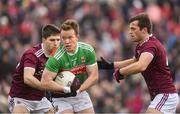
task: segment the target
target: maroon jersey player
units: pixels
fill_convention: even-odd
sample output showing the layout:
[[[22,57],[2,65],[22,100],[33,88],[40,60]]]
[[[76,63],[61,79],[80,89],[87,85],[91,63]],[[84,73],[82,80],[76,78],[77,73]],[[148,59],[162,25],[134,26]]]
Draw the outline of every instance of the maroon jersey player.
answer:
[[[47,100],[44,89],[41,85],[40,82],[42,73],[44,69],[45,64],[49,56],[53,49],[58,47],[60,43],[60,33],[59,28],[53,25],[49,24],[45,26],[44,26],[42,30],[42,43],[35,46],[29,49],[23,54],[19,63],[16,68],[16,70],[14,74],[13,75],[12,85],[9,94],[9,100],[8,98],[10,112],[15,113],[31,113],[29,112],[36,113],[42,112],[45,113],[53,113],[53,109],[51,103]]]
[[[172,76],[169,69],[165,50],[163,46],[158,40],[156,37],[151,34],[151,22],[147,14],[143,13],[139,14],[134,17],[130,19],[130,29],[129,33],[132,41],[138,43],[136,47],[135,53],[135,57],[132,58],[127,60],[121,61],[117,61],[112,63],[108,63],[107,61],[102,58],[102,60],[98,61],[98,65],[99,69],[106,69],[117,68],[113,74],[117,82],[119,82],[123,79],[128,75],[132,74],[139,73],[141,72],[144,78],[148,88],[151,97],[151,101],[146,113],[165,113],[163,114],[175,113],[177,104],[178,104],[179,98],[174,85],[173,86]]]
[[[142,44],[138,44],[136,47],[135,56],[137,60],[139,60],[142,53],[145,53],[152,54],[153,58],[146,69],[147,70],[142,71],[142,74],[146,82],[150,93],[151,99],[152,101],[156,95],[160,93],[176,93],[176,91],[175,87],[172,82],[172,76],[169,68],[168,65],[166,54],[165,50],[162,44],[157,40],[155,36],[150,36],[148,40]]]

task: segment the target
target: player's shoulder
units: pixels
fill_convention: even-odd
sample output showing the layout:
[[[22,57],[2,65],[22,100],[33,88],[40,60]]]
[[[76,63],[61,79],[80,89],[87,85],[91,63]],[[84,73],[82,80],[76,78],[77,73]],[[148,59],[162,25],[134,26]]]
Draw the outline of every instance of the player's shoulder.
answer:
[[[58,60],[59,59],[66,53],[64,46],[65,45],[59,45],[61,46],[57,49],[56,50],[55,54],[52,56]]]
[[[94,51],[94,48],[89,44],[82,42],[78,42],[78,46],[82,49],[92,51],[90,52]]]
[[[41,44],[38,44],[34,46],[25,51],[24,55],[31,55],[29,54],[33,55],[32,54],[36,56],[36,57],[40,57],[43,53],[44,54]]]
[[[145,44],[144,42],[144,47],[152,47],[156,48],[159,44],[160,43],[158,39],[153,35],[152,34],[149,38],[149,39]]]
[[[136,45],[136,50],[142,50],[150,48],[152,48],[156,49],[156,39],[157,38],[153,37],[153,35],[150,35],[148,39],[146,39],[143,43],[139,44]]]

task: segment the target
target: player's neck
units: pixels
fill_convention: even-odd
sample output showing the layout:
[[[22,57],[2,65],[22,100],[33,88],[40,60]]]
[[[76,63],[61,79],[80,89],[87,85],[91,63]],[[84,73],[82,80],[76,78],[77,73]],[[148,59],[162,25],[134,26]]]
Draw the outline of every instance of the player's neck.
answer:
[[[42,42],[41,47],[42,45],[42,49],[46,57],[49,57],[50,53],[46,50],[45,45],[44,46]]]
[[[149,34],[146,34],[139,43],[139,45],[141,45],[148,41],[150,36]]]

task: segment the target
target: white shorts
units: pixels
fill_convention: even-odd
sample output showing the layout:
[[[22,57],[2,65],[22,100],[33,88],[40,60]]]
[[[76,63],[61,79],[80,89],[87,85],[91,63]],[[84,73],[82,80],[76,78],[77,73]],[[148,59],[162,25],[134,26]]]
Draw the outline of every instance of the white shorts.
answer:
[[[53,107],[50,101],[45,97],[44,97],[39,101],[28,100],[21,98],[16,98],[18,97],[11,98],[9,95],[8,100],[8,104],[9,104],[8,106],[11,113],[12,111],[14,107],[14,106],[21,105],[25,106],[29,111],[29,112],[36,113],[42,113],[46,112],[51,108]]]
[[[84,91],[84,92],[79,93],[78,95],[74,97],[60,98],[54,98],[52,99],[53,103],[54,108],[55,106],[56,112],[58,114],[64,111],[65,110],[70,109],[74,111],[74,112],[78,112],[89,108],[93,107],[91,100],[88,93]]]
[[[178,105],[179,101],[179,97],[177,93],[163,93],[165,94],[160,94],[156,95],[156,96],[153,101],[152,100],[149,106],[149,108],[153,108],[164,113],[165,114],[175,114],[177,105]]]

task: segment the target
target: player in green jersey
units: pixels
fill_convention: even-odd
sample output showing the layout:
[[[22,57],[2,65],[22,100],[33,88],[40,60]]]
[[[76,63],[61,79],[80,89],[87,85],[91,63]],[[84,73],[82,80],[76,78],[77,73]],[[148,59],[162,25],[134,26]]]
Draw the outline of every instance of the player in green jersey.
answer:
[[[77,22],[77,21],[69,19],[70,20],[67,20],[62,24],[60,29],[61,33],[60,34],[62,41],[63,44],[59,47],[54,55],[50,57],[46,64],[45,70],[44,70],[41,82],[45,86],[47,90],[59,91],[63,88],[58,88],[58,87],[57,83],[53,81],[53,80],[59,72],[67,70],[73,72],[80,81],[81,85],[79,89],[75,92],[69,89],[69,91],[66,86],[64,91],[68,91],[72,93],[68,94],[54,94],[53,97],[53,105],[58,109],[57,112],[62,114],[65,113],[75,113],[73,112],[82,113],[94,113],[94,111],[92,103],[88,94],[86,91],[87,90],[97,82],[99,76],[98,75],[98,71],[96,55],[94,50],[93,47],[88,44],[80,42],[78,42],[79,38],[79,26]]]

